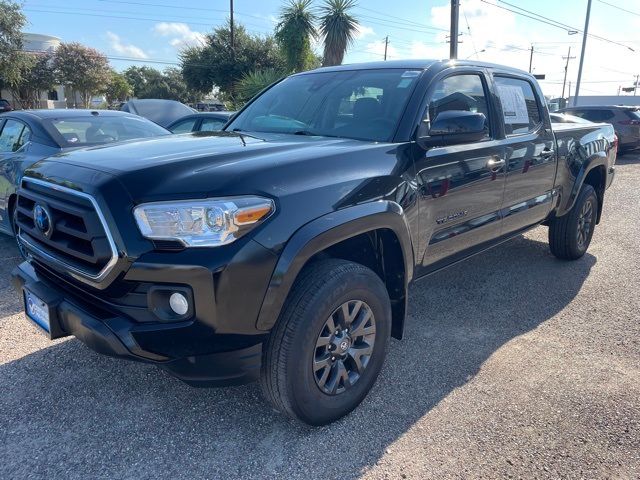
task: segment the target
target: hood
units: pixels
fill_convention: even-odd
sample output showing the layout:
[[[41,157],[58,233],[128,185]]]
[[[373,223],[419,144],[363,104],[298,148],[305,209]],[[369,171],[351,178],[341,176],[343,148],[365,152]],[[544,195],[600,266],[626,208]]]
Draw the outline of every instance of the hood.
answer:
[[[318,182],[319,177],[328,176],[335,182],[335,172],[340,171],[341,179],[349,180],[347,164],[353,162],[354,175],[360,176],[372,167],[363,165],[357,158],[367,158],[366,150],[384,148],[389,150],[390,145],[348,139],[286,135],[270,135],[264,139],[237,133],[223,132],[202,133],[168,136],[64,152],[41,161],[34,167],[52,172],[52,163],[75,166],[98,171],[117,178],[130,193],[134,201],[150,201],[157,198],[167,199],[169,192],[171,197],[182,198],[187,194],[194,196],[223,195],[236,195],[252,193],[266,193],[276,196],[280,192],[294,188],[305,188],[305,177],[312,177]],[[61,167],[56,174],[63,177],[65,170]]]

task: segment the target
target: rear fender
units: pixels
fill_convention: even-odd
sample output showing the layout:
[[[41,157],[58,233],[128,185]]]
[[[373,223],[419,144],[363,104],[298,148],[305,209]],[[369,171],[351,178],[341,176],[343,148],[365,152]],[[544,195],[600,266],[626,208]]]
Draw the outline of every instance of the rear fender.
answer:
[[[588,174],[595,168],[607,166],[607,156],[605,152],[596,152],[582,163],[577,173],[573,179],[569,176],[566,181],[568,183],[572,182],[572,185],[564,185],[559,191],[569,193],[560,195],[558,207],[555,212],[556,216],[561,216],[567,214],[573,207]],[[604,174],[607,175],[606,169]]]
[[[391,201],[378,201],[347,208],[322,216],[299,229],[287,243],[278,261],[271,278],[256,324],[259,330],[270,330],[277,320],[288,295],[299,273],[311,257],[331,246],[357,235],[379,229],[388,229],[393,231],[399,240],[402,251],[406,275],[405,290],[413,274],[414,257],[410,234],[401,205]]]

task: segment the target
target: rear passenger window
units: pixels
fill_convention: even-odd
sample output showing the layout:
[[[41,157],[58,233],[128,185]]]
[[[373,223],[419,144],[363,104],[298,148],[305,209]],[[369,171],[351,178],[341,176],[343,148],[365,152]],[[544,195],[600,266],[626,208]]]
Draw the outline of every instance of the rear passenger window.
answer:
[[[576,111],[575,114],[590,121],[595,122],[605,122],[610,120],[615,117],[615,113],[610,110],[600,109],[593,110]]]
[[[498,95],[501,101],[506,132],[507,136],[514,135],[525,134],[536,130],[542,122],[540,112],[539,104],[531,84],[527,80],[496,76],[495,80]]]
[[[176,124],[172,127],[170,129],[172,133],[177,134],[187,133],[192,132],[195,125],[197,119],[193,118],[191,119],[187,119]]]
[[[0,152],[6,153],[9,152],[15,152],[20,149],[23,145],[29,141],[30,135],[30,130],[23,123],[10,119],[6,121],[6,122],[0,134]]]
[[[224,120],[213,118],[202,119],[202,123],[199,131],[207,132],[216,131],[220,131],[226,122]]]

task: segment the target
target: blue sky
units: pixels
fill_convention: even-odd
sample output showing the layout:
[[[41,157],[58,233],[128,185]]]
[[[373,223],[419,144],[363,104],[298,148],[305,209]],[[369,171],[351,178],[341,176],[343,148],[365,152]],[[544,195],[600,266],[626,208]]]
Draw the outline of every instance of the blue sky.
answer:
[[[161,68],[177,62],[177,54],[184,45],[197,43],[211,28],[224,22],[228,15],[229,0],[64,0],[23,0],[25,13],[30,21],[26,31],[57,36],[64,41],[77,41],[103,51],[118,70],[131,64],[148,65]],[[495,4],[514,9],[509,4],[541,14],[579,29],[583,29],[587,0],[475,0],[462,0],[460,29],[462,33],[459,58],[469,57],[529,69],[529,46],[534,45],[533,72],[546,74],[548,81],[542,82],[546,95],[558,95],[562,87],[565,59],[568,48],[572,48],[571,55],[578,57],[570,62],[568,80],[575,84],[580,50],[581,35],[570,35],[564,30],[544,24],[491,5]],[[446,37],[449,21],[449,0],[361,0],[354,12],[361,25],[357,40],[346,56],[345,63],[382,60],[385,36],[389,36],[388,58],[448,58]],[[593,0],[590,33],[627,45],[621,46],[590,38],[587,47],[582,90],[582,94],[616,94],[619,86],[631,86],[634,74],[640,74],[640,0]],[[235,0],[236,21],[243,24],[252,34],[272,33],[283,0]]]

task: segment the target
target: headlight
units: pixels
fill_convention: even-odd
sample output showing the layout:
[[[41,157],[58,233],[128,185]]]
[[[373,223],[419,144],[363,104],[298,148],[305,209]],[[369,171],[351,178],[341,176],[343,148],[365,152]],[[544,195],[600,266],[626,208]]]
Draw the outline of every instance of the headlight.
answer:
[[[232,242],[246,233],[270,215],[274,210],[274,202],[266,198],[248,196],[228,198],[148,203],[137,206],[134,210],[135,219],[143,236],[149,239],[179,241],[189,247],[208,247],[224,245]]]

